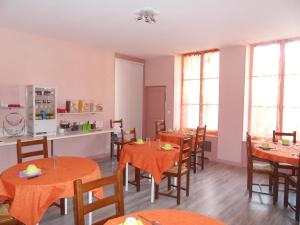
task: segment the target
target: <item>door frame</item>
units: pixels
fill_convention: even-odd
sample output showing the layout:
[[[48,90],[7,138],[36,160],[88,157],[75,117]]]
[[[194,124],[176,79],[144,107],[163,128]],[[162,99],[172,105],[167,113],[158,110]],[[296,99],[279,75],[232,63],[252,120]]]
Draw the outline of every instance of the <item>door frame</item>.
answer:
[[[165,107],[164,114],[164,119],[163,117],[164,121],[166,117],[166,102],[167,86],[165,85],[144,85],[144,89],[143,89],[144,94],[143,99],[143,129],[142,130],[143,138],[147,137],[146,136],[147,125],[146,116],[146,88],[153,87],[163,87],[165,90],[165,98],[164,109]]]

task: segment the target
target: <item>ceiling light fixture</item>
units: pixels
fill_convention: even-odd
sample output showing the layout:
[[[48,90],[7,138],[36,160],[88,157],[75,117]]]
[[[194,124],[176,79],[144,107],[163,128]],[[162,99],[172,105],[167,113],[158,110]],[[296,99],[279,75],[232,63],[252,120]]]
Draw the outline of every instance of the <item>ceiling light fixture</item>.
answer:
[[[157,13],[154,9],[150,8],[145,8],[138,10],[136,13],[137,17],[136,15],[136,21],[145,21],[145,22],[150,24],[155,23],[156,23],[156,21],[155,16],[158,15],[158,11]]]

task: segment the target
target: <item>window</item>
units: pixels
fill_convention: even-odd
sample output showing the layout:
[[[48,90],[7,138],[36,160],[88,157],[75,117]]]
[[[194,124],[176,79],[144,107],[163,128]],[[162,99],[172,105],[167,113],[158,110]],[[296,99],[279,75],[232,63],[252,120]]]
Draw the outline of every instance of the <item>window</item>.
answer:
[[[285,40],[271,43],[251,46],[250,66],[249,87],[249,108],[248,112],[249,116],[248,121],[248,129],[252,135],[260,137],[267,137],[272,136],[272,130],[275,130],[285,132],[291,132],[295,130],[300,134],[300,87],[300,66],[299,62],[300,54],[300,40]]]
[[[213,51],[210,51],[184,55],[183,60],[182,98],[181,121],[181,127],[186,128],[195,128],[199,125],[202,126],[207,125],[207,131],[217,131],[218,127],[218,114],[219,92],[219,53],[218,49]]]

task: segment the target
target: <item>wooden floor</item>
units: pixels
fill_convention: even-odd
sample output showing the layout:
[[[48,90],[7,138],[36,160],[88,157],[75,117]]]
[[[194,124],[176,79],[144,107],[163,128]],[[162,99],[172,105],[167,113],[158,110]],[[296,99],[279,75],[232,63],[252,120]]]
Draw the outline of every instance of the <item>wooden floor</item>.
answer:
[[[141,192],[137,193],[132,185],[129,186],[129,192],[125,192],[125,206],[126,214],[136,211],[142,210],[163,208],[188,210],[216,218],[229,225],[287,225],[296,224],[294,218],[294,214],[291,209],[287,209],[283,208],[283,192],[279,192],[279,200],[276,206],[273,206],[271,196],[260,196],[254,193],[251,201],[248,200],[248,195],[246,189],[246,169],[214,162],[207,161],[205,171],[198,170],[195,176],[192,172],[190,196],[186,198],[184,193],[182,193],[182,204],[177,207],[175,199],[162,196],[152,204],[150,202],[150,184],[147,180],[143,180],[141,188]],[[56,207],[49,208],[40,224],[56,225],[65,224],[74,224],[73,214],[72,199],[68,199],[68,215],[60,216],[59,211]],[[103,158],[97,160],[101,168],[102,175],[107,176],[112,174],[118,164],[115,161],[111,162],[110,158]],[[96,220],[102,217],[103,215],[108,216],[115,209],[112,207],[108,207],[92,215]],[[167,181],[163,181],[160,187],[163,189]],[[110,193],[112,188],[107,188],[104,193]]]

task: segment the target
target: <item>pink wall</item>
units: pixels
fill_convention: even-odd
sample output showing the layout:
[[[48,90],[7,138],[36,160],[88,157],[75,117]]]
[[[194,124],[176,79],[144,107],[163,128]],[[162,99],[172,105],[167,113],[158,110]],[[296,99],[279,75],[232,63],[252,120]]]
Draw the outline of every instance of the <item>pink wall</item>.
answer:
[[[0,91],[0,101],[13,102],[24,99],[24,91],[15,91],[20,87],[30,84],[44,84],[53,85],[58,87],[59,104],[63,106],[66,99],[84,99],[88,100],[93,99],[98,103],[102,104],[104,109],[103,113],[87,117],[83,115],[78,116],[73,120],[85,120],[92,119],[104,121],[104,126],[108,127],[108,120],[114,116],[114,52],[95,48],[86,47],[75,43],[56,40],[30,34],[4,29],[0,29],[0,87],[4,87],[11,90],[16,94],[8,95]],[[108,151],[109,143],[109,135],[98,136],[73,139],[67,141],[57,141],[55,148],[58,154],[69,154],[89,156],[96,155]],[[11,155],[15,148],[0,147],[0,150],[3,154],[8,149]],[[15,163],[15,157],[11,157],[12,161],[4,163],[7,164]],[[0,169],[3,168],[3,159],[0,163]],[[2,110],[0,115],[6,112]]]
[[[241,166],[242,152],[243,124],[244,98],[244,87],[246,52],[246,46],[233,46],[235,47],[222,48],[220,51],[220,71],[219,118],[218,147],[218,152],[217,156],[218,160],[237,164]]]
[[[171,128],[172,126],[173,128],[173,119],[174,97],[174,56],[160,56],[162,57],[157,57],[152,59],[146,60],[145,67],[145,86],[149,86],[162,85],[166,86],[166,126]]]

